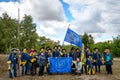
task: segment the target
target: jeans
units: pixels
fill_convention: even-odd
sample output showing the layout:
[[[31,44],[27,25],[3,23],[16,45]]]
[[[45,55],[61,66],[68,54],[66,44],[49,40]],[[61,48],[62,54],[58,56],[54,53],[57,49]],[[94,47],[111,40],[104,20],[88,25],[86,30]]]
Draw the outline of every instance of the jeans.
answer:
[[[9,77],[12,78],[13,78],[13,74],[14,74],[14,77],[17,77],[17,68],[16,64],[10,64]],[[13,72],[13,73],[12,73],[12,72]]]

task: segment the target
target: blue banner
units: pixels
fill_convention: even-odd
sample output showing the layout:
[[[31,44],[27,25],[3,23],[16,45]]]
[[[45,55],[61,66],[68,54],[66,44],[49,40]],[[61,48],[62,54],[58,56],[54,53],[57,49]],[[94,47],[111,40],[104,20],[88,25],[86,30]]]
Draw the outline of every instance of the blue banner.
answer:
[[[71,72],[71,71],[72,58],[71,57],[67,58],[60,57],[58,58],[50,58],[50,72],[53,73],[64,73]]]
[[[81,35],[79,35],[72,30],[68,28],[68,29],[66,33],[66,37],[65,35],[64,41],[68,42],[77,46],[82,47],[82,40],[80,36]]]
[[[0,2],[19,2],[19,0],[0,0]]]

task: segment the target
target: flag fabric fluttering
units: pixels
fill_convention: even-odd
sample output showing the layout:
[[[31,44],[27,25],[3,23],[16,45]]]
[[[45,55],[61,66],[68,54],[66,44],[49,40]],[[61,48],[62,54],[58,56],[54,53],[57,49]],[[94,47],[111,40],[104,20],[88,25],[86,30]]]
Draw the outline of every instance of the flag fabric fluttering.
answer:
[[[64,41],[65,41],[69,43],[73,44],[77,46],[82,47],[82,40],[80,36],[81,35],[79,35],[75,32],[72,30],[68,28],[68,29],[65,36]]]

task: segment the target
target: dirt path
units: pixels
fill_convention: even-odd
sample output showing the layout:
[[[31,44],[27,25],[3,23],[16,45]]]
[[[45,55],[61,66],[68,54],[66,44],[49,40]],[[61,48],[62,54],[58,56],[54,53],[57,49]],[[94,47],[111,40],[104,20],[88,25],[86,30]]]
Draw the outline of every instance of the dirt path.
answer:
[[[113,75],[107,75],[105,71],[105,66],[102,66],[102,68],[101,73],[97,73],[94,75],[83,75],[79,76],[81,75],[76,75],[74,76],[70,74],[64,74],[60,75],[60,74],[53,75],[49,75],[45,74],[43,77],[39,77],[36,75],[37,76],[33,76],[27,75],[29,76],[24,76],[12,79],[13,80],[120,80],[120,61],[114,61],[114,65],[112,66],[113,68]],[[8,74],[6,60],[7,62],[7,55],[0,55],[0,80],[12,80],[10,79],[9,79]]]

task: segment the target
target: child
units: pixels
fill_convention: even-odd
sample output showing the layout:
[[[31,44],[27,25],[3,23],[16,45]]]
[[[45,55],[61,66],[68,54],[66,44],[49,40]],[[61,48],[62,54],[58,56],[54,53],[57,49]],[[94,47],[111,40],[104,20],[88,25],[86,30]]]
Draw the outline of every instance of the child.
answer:
[[[111,52],[110,54],[110,49],[108,48],[105,49],[106,55],[104,57],[105,63],[103,63],[107,66],[106,67],[107,74],[112,74],[112,67],[113,61],[112,63],[113,57]]]
[[[93,62],[92,55],[88,55],[87,64],[88,70],[88,74],[91,75],[95,74],[95,72],[93,68]]]

